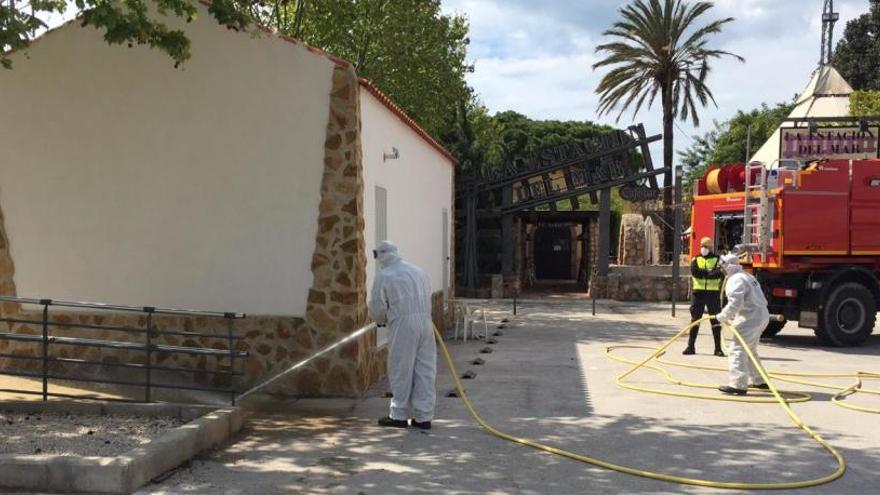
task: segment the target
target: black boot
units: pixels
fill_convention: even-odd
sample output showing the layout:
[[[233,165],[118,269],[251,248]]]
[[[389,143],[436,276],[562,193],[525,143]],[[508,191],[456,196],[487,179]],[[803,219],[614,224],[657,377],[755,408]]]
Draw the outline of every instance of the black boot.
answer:
[[[686,348],[683,352],[683,355],[691,355],[695,354],[695,342],[698,334],[699,328],[691,328],[688,340],[688,344]]]
[[[729,395],[733,395],[742,396],[747,394],[747,390],[735,388],[730,386],[721,386],[717,389],[725,394]]]
[[[393,419],[389,416],[385,416],[387,417],[380,418],[377,423],[380,426],[385,427],[408,428],[408,421],[404,420],[397,420]]]
[[[712,330],[715,346],[714,355],[720,357],[725,357],[724,353],[721,346],[721,327],[712,326]]]

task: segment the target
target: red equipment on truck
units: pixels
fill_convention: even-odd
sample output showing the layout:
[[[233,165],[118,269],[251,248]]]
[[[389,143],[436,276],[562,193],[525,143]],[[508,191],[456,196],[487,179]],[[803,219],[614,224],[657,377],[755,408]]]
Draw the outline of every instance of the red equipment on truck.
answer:
[[[872,334],[880,299],[880,159],[824,160],[809,162],[779,162],[774,168],[758,163],[733,165],[709,170],[697,183],[691,214],[692,242],[689,250],[694,257],[699,251],[699,239],[708,236],[716,240],[716,252],[735,250],[743,253],[744,265],[749,266],[761,283],[773,313],[812,329],[823,344],[841,346],[860,345]],[[770,323],[763,336],[770,337],[781,331],[786,321]]]

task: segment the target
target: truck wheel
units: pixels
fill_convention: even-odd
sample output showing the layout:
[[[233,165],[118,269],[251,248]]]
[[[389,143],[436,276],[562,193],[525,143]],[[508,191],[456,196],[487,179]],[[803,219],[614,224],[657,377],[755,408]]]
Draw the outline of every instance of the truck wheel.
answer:
[[[845,283],[834,289],[829,297],[826,305],[820,316],[819,327],[815,333],[823,343],[839,346],[854,346],[863,343],[872,332],[876,321],[876,315],[877,309],[875,300],[871,292],[861,284],[855,283]]]
[[[782,321],[770,321],[760,337],[763,338],[772,338],[776,336],[783,329],[787,322],[786,319]]]

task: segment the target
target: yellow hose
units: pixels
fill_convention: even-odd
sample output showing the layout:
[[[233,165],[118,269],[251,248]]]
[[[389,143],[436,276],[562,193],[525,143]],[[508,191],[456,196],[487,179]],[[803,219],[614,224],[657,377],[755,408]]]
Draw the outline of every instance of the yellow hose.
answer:
[[[458,373],[448,350],[439,331],[435,327],[434,332],[453,378],[457,390],[467,410],[482,428],[499,438],[574,460],[626,474],[657,480],[681,484],[730,489],[749,490],[795,489],[816,486],[834,481],[844,474],[847,465],[840,453],[802,422],[789,406],[786,400],[771,382],[766,372],[745,344],[737,329],[730,327],[735,336],[743,345],[749,357],[769,386],[776,400],[785,410],[797,426],[801,428],[833,456],[838,466],[834,472],[819,478],[801,481],[769,483],[757,483],[718,481],[672,475],[625,466],[580,454],[512,435],[496,429],[481,418],[472,405],[458,377]],[[692,327],[707,319],[707,317],[690,324],[654,352],[651,356],[637,364],[631,369],[616,378],[618,385],[625,378],[665,351],[671,344]],[[709,396],[695,394],[691,395],[676,393],[669,395],[709,398]]]
[[[862,388],[862,378],[880,379],[880,373],[863,371],[858,371],[853,373],[831,374],[800,372],[773,372],[768,375],[779,381],[828,389],[836,390],[837,394],[831,398],[832,403],[841,407],[867,413],[880,414],[880,409],[867,407],[846,403],[843,399],[858,392],[876,395],[880,395],[880,391]],[[799,379],[804,377],[817,378],[855,378],[856,382],[848,387],[843,387]],[[658,358],[658,362],[669,365],[683,367],[717,371],[726,371],[726,368],[695,365],[677,362],[666,362]],[[725,290],[729,277],[723,279],[719,292],[719,307],[725,307],[726,290]],[[803,402],[811,399],[810,394],[794,393],[801,396],[787,402]],[[611,355],[611,351],[616,347],[606,349],[606,355],[615,360],[626,362],[631,362]],[[668,381],[675,382],[666,370],[655,367],[650,368],[662,371]],[[632,348],[639,347],[652,349],[646,346],[615,346],[619,348],[628,347]],[[759,400],[751,400],[745,402],[762,402]],[[690,386],[694,385],[681,382],[681,384]]]
[[[843,399],[858,393],[880,395],[880,391],[863,388],[862,379],[880,379],[880,374],[873,372],[859,371],[852,373],[820,373],[772,371],[767,374],[774,380],[832,390],[838,392],[831,399],[832,403],[844,408],[869,413],[880,414],[880,409],[846,403]],[[618,383],[623,388],[645,392],[693,398],[697,397],[712,400],[760,403],[777,402],[773,396],[744,397],[730,396],[716,396],[682,393]],[[728,371],[725,367],[686,363],[661,359],[663,352],[656,356],[656,362],[669,366],[710,371]],[[613,351],[620,349],[638,349],[655,350],[651,347],[640,345],[618,345],[607,347],[605,353],[610,359],[627,364],[636,364],[640,362],[613,354]],[[683,381],[673,378],[667,369],[647,364],[643,367],[662,373],[668,383],[691,387],[716,389],[714,385],[697,384]],[[856,382],[849,386],[842,386],[801,379],[802,377],[819,378],[855,378]],[[812,399],[811,395],[803,392],[784,391],[788,403],[806,402]]]

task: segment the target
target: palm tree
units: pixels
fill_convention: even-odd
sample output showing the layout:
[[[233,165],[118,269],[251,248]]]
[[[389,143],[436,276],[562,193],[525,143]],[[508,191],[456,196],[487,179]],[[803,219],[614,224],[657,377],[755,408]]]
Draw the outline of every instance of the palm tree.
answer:
[[[668,170],[663,174],[665,187],[663,197],[667,220],[670,216],[673,155],[673,127],[675,118],[692,121],[695,126],[699,125],[698,105],[704,108],[710,101],[715,104],[712,93],[706,84],[710,60],[729,55],[743,62],[743,57],[728,52],[707,47],[711,35],[718,34],[733,18],[722,19],[697,27],[700,17],[713,8],[713,3],[705,1],[687,2],[683,0],[635,0],[620,9],[622,19],[602,34],[617,40],[597,46],[596,51],[606,54],[606,58],[594,64],[592,68],[611,67],[595,91],[600,95],[599,114],[604,115],[619,110],[617,120],[631,107],[636,115],[646,102],[650,109],[659,93],[662,105],[664,146],[663,163]],[[670,241],[672,233],[668,232]]]

